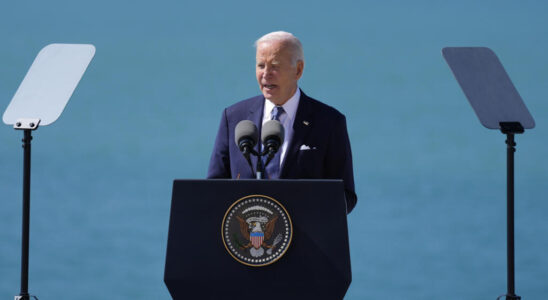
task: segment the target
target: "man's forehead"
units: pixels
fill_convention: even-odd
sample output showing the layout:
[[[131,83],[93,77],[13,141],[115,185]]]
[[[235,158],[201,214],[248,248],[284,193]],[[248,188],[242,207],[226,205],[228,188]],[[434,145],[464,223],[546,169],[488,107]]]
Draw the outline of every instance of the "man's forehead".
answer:
[[[256,57],[256,61],[259,62],[268,62],[274,64],[279,64],[282,60],[282,58],[280,56],[276,55],[257,55]]]
[[[273,44],[269,42],[265,42],[257,45],[256,57],[257,60],[265,60],[278,61],[290,55],[289,51],[287,51],[286,47],[280,43],[276,44]]]

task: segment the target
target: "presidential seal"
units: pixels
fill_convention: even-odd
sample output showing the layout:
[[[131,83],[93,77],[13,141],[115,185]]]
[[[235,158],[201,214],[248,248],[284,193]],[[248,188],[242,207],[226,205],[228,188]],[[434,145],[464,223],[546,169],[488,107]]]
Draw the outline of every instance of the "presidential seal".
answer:
[[[229,254],[238,261],[243,264],[256,267],[269,265],[281,258],[287,250],[291,242],[292,236],[292,223],[289,215],[283,206],[277,201],[270,197],[262,195],[251,195],[242,198],[233,203],[229,208],[225,214],[222,225],[222,240]]]

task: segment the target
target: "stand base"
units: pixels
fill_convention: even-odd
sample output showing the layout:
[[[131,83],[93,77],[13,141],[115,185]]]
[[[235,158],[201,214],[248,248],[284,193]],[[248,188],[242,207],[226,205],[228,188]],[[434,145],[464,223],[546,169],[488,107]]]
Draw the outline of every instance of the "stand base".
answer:
[[[31,300],[29,299],[34,298],[35,300],[39,300],[38,299],[36,296],[32,295],[18,295],[14,297],[14,300]]]
[[[511,295],[505,294],[507,295],[502,295],[498,297],[497,296],[497,300],[502,299],[502,297],[505,297],[505,300],[521,300],[521,297],[516,295]]]

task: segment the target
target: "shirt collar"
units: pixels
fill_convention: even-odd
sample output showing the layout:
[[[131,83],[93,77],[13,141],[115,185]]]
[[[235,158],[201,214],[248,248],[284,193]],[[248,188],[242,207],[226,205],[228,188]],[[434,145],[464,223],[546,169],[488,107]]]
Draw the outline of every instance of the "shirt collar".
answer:
[[[290,120],[294,120],[298,106],[300,98],[301,92],[300,93],[300,88],[297,86],[296,92],[294,94],[289,100],[285,102],[282,106],[287,115],[287,116]],[[275,104],[268,99],[265,98],[264,112],[263,116],[263,120],[267,119],[268,121],[270,118],[270,113],[275,106]]]

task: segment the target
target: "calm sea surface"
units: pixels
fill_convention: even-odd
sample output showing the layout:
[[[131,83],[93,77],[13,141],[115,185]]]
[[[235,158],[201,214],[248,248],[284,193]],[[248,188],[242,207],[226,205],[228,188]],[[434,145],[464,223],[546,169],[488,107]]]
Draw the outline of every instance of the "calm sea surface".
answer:
[[[547,1],[462,1],[445,4],[439,1],[359,1],[279,1],[264,3],[253,1],[208,1],[200,3],[175,1],[142,2],[102,0],[84,3],[73,1],[11,1],[0,6],[0,113],[6,108],[38,51],[50,42],[93,43],[98,52],[59,121],[33,133],[30,292],[44,299],[169,299],[163,277],[172,181],[176,178],[204,178],[222,109],[234,102],[259,93],[254,77],[254,39],[273,30],[293,31],[304,43],[306,66],[300,86],[308,94],[338,108],[347,118],[353,153],[358,205],[348,218],[353,277],[346,299],[493,299],[506,292],[506,147],[503,134],[482,127],[440,54],[444,46],[488,46],[497,53],[536,121],[538,127],[516,137],[516,293],[526,299],[546,299],[548,294],[548,223],[547,100]],[[0,127],[0,298],[9,299],[19,293],[22,169],[21,133],[7,126]]]

